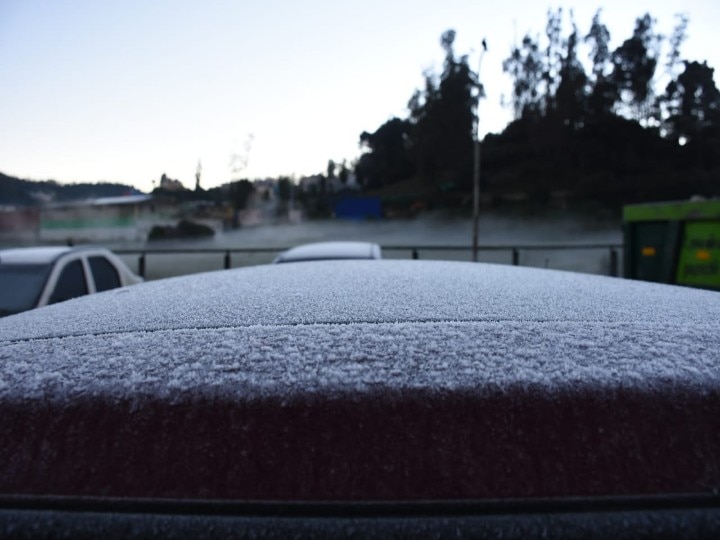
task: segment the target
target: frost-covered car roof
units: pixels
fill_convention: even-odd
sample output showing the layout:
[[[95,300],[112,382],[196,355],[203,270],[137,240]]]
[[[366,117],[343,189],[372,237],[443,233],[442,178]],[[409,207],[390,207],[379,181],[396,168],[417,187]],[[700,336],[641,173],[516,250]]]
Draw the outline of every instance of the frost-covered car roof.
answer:
[[[277,263],[300,262],[326,260],[349,259],[381,259],[381,248],[378,244],[366,242],[348,241],[336,241],[334,242],[324,242],[305,244],[287,250],[280,254],[273,262]]]
[[[273,265],[156,281],[79,299],[0,320],[0,434],[0,493],[274,500],[412,500],[708,492],[720,485],[720,293],[554,271],[478,264],[419,261],[329,261],[294,265]]]

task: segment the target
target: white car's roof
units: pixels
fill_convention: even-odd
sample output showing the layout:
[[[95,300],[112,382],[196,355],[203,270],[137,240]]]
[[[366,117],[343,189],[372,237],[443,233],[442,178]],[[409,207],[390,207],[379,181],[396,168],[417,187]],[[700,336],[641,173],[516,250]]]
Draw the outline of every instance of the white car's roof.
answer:
[[[287,250],[278,257],[275,262],[284,262],[339,259],[374,259],[380,257],[380,248],[377,244],[366,242],[344,241],[342,242],[325,242],[305,244]]]
[[[115,394],[142,392],[217,391],[236,393],[292,392],[296,389],[410,387],[484,389],[516,384],[551,386],[595,384],[650,386],[676,380],[720,386],[720,331],[720,293],[555,271],[480,264],[384,260],[380,261],[332,261],[293,265],[273,265],[163,280],[83,298],[0,320],[0,358],[4,367],[0,395],[29,392],[60,396],[97,389]]]
[[[5,264],[42,264],[51,263],[61,256],[72,251],[75,248],[63,246],[57,247],[37,247],[15,248],[0,250],[0,263]]]
[[[0,264],[48,264],[54,262],[62,256],[72,252],[101,252],[108,253],[107,249],[103,247],[88,245],[82,246],[46,246],[15,248],[0,250]]]

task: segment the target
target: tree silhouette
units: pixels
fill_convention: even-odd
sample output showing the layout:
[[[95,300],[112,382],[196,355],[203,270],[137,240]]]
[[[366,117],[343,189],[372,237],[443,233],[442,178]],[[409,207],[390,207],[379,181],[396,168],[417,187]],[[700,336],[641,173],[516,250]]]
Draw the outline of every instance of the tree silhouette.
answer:
[[[410,121],[392,118],[379,127],[374,133],[363,132],[360,136],[360,145],[364,152],[360,157],[356,169],[356,174],[360,183],[367,188],[376,188],[410,177],[413,171],[407,141],[411,127]]]
[[[580,128],[586,106],[586,92],[587,77],[582,64],[577,57],[577,50],[578,40],[577,29],[573,21],[573,30],[567,41],[565,54],[562,59],[558,85],[555,98],[555,112],[561,124],[573,129]]]
[[[543,104],[546,100],[543,88],[549,77],[544,64],[538,41],[527,35],[523,38],[521,46],[513,47],[510,57],[503,62],[503,69],[513,80],[513,88],[512,103],[516,119],[529,115],[534,116],[542,115],[544,111]]]
[[[547,14],[546,33],[548,43],[544,60],[544,66],[543,70],[545,111],[551,111],[557,106],[555,99],[557,95],[557,91],[561,80],[564,50],[565,49],[562,37],[562,22],[563,12],[562,8],[558,8],[556,11],[548,10]]]
[[[237,211],[242,210],[246,207],[248,199],[255,189],[253,183],[246,179],[241,180],[230,183],[229,190],[229,197],[234,209]]]
[[[587,35],[581,36],[570,12],[571,31],[565,36],[562,10],[548,10],[544,37],[525,36],[503,63],[503,70],[512,78],[514,119],[499,135],[487,135],[483,144],[484,194],[494,201],[529,199],[543,204],[556,200],[592,200],[608,204],[687,197],[698,192],[710,196],[720,194],[717,178],[720,174],[720,94],[713,79],[714,70],[705,63],[681,60],[680,47],[686,35],[687,17],[680,16],[669,42],[671,48],[665,65],[670,82],[658,98],[655,81],[663,39],[655,30],[655,21],[649,13],[637,19],[631,36],[611,51],[609,30],[602,22],[600,9],[595,13]],[[416,91],[408,103],[409,119],[392,118],[372,133],[364,132],[360,138],[363,152],[355,168],[364,187],[375,188],[412,176],[422,179],[436,194],[452,190],[469,195],[472,175],[473,126],[476,119],[475,100],[481,88],[465,57],[454,54],[455,32],[449,30],[439,40],[445,56],[442,73],[425,72],[424,87]],[[581,43],[589,44],[591,67],[588,74],[578,56]]]
[[[713,127],[718,129],[720,117],[720,92],[713,81],[714,69],[709,67],[706,62],[686,62],[684,64],[684,70],[677,79],[668,84],[666,91],[666,98],[669,116],[666,123],[670,136],[679,141],[692,140],[698,138],[704,132]]]
[[[571,17],[572,29],[567,37],[561,36],[562,11],[549,11],[545,34],[547,47],[527,35],[520,46],[513,47],[503,67],[513,80],[515,119],[500,135],[487,137],[485,143],[485,194],[498,198],[502,193],[521,194],[543,204],[560,195],[611,203],[682,198],[698,193],[712,195],[720,192],[715,175],[720,174],[720,104],[711,69],[706,64],[680,61],[680,48],[686,32],[687,18],[680,15],[670,43],[671,48],[666,65],[671,81],[661,99],[657,99],[654,82],[663,38],[654,31],[655,21],[649,13],[637,19],[632,35],[611,53],[609,32],[596,11],[588,33],[583,39],[590,47],[591,72],[588,77],[578,57],[579,34]],[[685,69],[678,75],[678,65]]]
[[[684,14],[676,14],[677,21],[672,34],[669,40],[670,49],[666,64],[667,71],[673,79],[677,76],[676,70],[677,66],[681,64],[681,56],[680,49],[687,37],[688,16]]]
[[[350,172],[348,168],[345,160],[343,160],[340,167],[338,174],[338,178],[343,186],[347,185],[347,183],[349,176],[349,172]]]
[[[647,123],[651,115],[650,105],[653,101],[652,81],[657,67],[661,37],[654,32],[655,21],[648,13],[636,20],[633,36],[625,41],[612,55],[613,68],[612,77],[613,81],[619,90],[622,103],[629,112],[628,116],[642,122]]]
[[[619,99],[618,88],[612,79],[608,76],[609,68],[612,57],[609,47],[610,34],[607,28],[600,20],[601,10],[598,10],[593,17],[590,29],[583,41],[590,44],[591,48],[590,58],[592,62],[592,73],[590,81],[591,89],[589,93],[587,104],[589,115],[596,117],[601,117],[611,113],[614,103]]]
[[[410,132],[409,145],[418,174],[428,183],[437,188],[450,189],[472,183],[473,129],[476,121],[475,102],[475,92],[481,91],[475,75],[469,68],[467,55],[456,58],[453,47],[456,35],[455,30],[448,30],[442,34],[440,42],[445,54],[443,70],[439,78],[431,74],[426,74],[425,90],[414,94],[408,105],[412,127]]]

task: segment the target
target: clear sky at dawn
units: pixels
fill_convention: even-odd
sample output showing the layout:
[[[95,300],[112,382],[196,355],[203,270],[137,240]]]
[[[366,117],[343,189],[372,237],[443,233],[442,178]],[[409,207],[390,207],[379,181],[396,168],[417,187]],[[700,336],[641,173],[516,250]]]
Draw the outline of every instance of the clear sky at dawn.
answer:
[[[406,105],[414,90],[422,86],[424,69],[440,70],[443,54],[438,41],[443,30],[457,30],[456,53],[468,53],[475,70],[483,36],[490,47],[483,60],[481,78],[488,92],[480,107],[481,132],[500,131],[511,118],[511,109],[501,106],[501,95],[510,95],[510,80],[502,73],[502,61],[508,56],[511,45],[526,33],[543,34],[548,7],[572,8],[581,34],[586,34],[595,11],[602,6],[602,21],[609,27],[613,49],[631,35],[635,18],[647,12],[657,18],[657,31],[669,36],[680,11],[689,15],[688,39],[682,49],[683,57],[720,68],[717,24],[720,20],[720,2],[713,0],[687,0],[683,2],[621,0],[551,4],[530,0],[489,1],[485,0],[373,0],[237,1],[129,0],[110,2],[91,0],[0,0],[0,171],[17,177],[75,182],[113,181],[130,184],[147,191],[163,172],[192,188],[198,159],[202,161],[202,185],[207,188],[241,177],[298,176],[323,172],[329,159],[351,161],[359,155],[358,141],[361,131],[373,131],[390,117],[407,115]],[[231,155],[247,157],[247,167],[238,173],[231,170]],[[244,159],[234,160],[236,170]]]

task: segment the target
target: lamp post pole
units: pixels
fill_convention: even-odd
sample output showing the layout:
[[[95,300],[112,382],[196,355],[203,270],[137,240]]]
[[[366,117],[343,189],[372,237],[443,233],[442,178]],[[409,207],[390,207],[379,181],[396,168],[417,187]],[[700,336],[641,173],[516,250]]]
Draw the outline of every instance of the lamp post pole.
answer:
[[[482,86],[480,82],[480,71],[483,57],[487,49],[486,39],[482,39],[482,49],[478,63],[478,82],[479,86],[477,95],[476,106],[476,111],[477,117],[475,125],[474,142],[474,159],[473,182],[473,230],[472,253],[472,261],[477,263],[478,259],[479,212],[480,180],[480,164],[481,154],[480,131],[479,127],[480,119],[479,111],[480,107],[480,100],[482,96]]]

